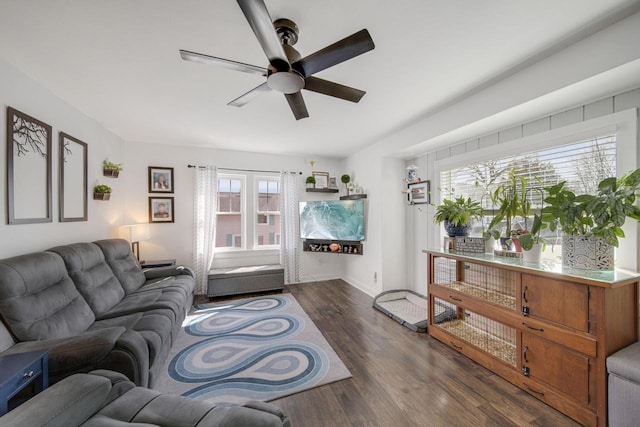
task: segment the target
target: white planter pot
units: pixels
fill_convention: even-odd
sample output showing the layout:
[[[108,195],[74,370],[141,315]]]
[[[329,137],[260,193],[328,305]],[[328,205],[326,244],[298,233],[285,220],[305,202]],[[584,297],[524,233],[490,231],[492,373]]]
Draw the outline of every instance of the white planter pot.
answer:
[[[539,263],[541,259],[542,249],[543,244],[539,243],[535,243],[531,250],[523,250],[523,261],[529,263]]]
[[[608,244],[601,238],[595,237],[573,236],[564,236],[562,242],[562,255],[563,265],[569,267],[588,270],[614,270],[614,247]]]
[[[485,240],[485,253],[489,253],[493,254],[495,249],[496,249],[496,240],[492,237],[487,240]]]

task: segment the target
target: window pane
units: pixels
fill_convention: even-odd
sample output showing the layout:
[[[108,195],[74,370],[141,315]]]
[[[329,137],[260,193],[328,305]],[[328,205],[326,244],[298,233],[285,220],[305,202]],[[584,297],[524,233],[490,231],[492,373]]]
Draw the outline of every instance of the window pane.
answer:
[[[220,248],[229,247],[242,247],[242,180],[231,178],[218,178],[218,209],[216,235],[216,247]]]
[[[279,239],[276,239],[275,236],[280,234],[280,215],[268,215],[268,223],[258,223],[256,232],[257,238],[257,246],[270,245],[274,245],[279,244]]]
[[[258,213],[256,234],[257,238],[257,246],[272,245],[279,245],[280,221],[279,210],[280,212],[280,185],[279,180],[274,179],[272,180],[259,180],[257,183],[257,209]]]
[[[216,241],[216,247],[220,248],[223,247],[241,247],[242,229],[242,219],[240,214],[217,214]],[[238,240],[241,244],[237,244]]]

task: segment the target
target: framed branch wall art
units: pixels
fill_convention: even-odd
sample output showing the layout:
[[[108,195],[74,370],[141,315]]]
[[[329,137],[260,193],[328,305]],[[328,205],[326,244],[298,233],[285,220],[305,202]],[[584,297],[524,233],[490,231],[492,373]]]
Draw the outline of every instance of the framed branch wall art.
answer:
[[[87,168],[88,148],[86,143],[65,133],[60,132],[59,137],[59,169],[60,174],[59,179],[59,222],[87,221],[88,217],[87,212],[88,185],[87,172]]]
[[[8,224],[26,224],[52,222],[52,130],[51,126],[11,107],[7,107],[7,211]]]

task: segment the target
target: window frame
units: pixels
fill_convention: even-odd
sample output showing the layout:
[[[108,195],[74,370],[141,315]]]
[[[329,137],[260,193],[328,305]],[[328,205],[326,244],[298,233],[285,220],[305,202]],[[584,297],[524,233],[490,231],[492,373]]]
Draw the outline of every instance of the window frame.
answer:
[[[246,201],[247,197],[246,186],[246,176],[238,174],[218,173],[217,180],[224,179],[239,180],[241,185],[240,190],[241,194],[240,201],[240,207],[241,225],[240,229],[242,246],[238,247],[235,246],[231,247],[218,247],[214,245],[216,252],[236,252],[245,251],[247,248],[247,238]],[[217,211],[215,216],[224,215],[235,215],[235,212],[223,212]],[[217,231],[218,223],[216,217],[216,241],[217,239]],[[232,234],[232,240],[234,241],[237,236],[236,234]],[[219,202],[218,194],[216,194],[217,200],[217,206]]]
[[[260,225],[269,225],[269,218],[276,215],[281,216],[280,208],[278,211],[261,211],[258,209],[259,205],[259,181],[274,181],[278,182],[278,188],[281,190],[280,175],[272,174],[274,175],[253,175],[254,185],[254,194],[253,201],[254,205],[253,214],[254,221],[253,234],[253,250],[261,251],[268,250],[280,250],[282,244],[264,245],[258,245],[258,230]],[[267,215],[267,223],[258,223],[258,215]],[[281,198],[281,191],[278,193]],[[274,241],[276,240],[274,236]]]

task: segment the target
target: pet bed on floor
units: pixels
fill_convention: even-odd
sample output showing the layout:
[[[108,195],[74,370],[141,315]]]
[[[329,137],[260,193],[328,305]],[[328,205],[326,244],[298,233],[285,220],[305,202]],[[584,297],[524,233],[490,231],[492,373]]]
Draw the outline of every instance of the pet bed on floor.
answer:
[[[381,293],[374,298],[373,305],[374,308],[384,313],[404,326],[416,332],[426,332],[428,323],[427,316],[427,307],[428,303],[426,297],[410,290],[394,290]],[[435,311],[436,313],[436,324],[450,318],[455,318],[456,314],[455,310],[450,307],[436,303]]]

